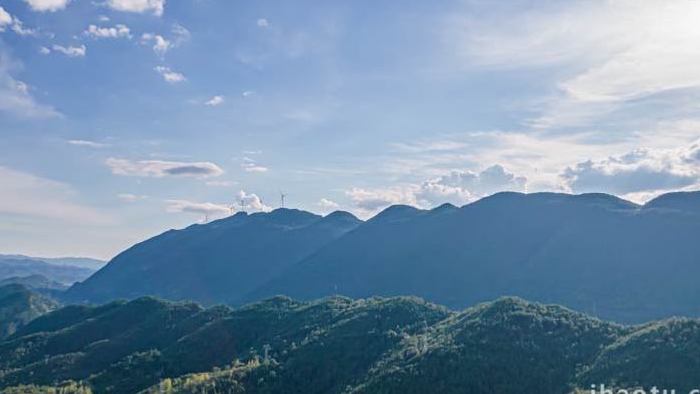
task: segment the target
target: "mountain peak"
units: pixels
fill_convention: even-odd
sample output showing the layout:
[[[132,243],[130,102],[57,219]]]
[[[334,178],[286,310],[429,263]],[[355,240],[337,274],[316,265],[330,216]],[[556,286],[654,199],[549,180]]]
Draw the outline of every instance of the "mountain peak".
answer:
[[[449,212],[457,210],[459,208],[454,205],[450,203],[445,203],[431,209],[431,212]]]
[[[401,204],[393,205],[388,207],[370,219],[369,222],[378,223],[378,222],[399,221],[409,219],[425,211],[415,207]]]
[[[643,207],[646,209],[651,209],[655,208],[660,209],[669,209],[693,213],[700,214],[700,191],[690,191],[686,192],[676,192],[664,194],[655,198],[648,202]]]
[[[268,212],[260,212],[252,214],[252,216],[264,216],[270,218],[274,218],[289,219],[294,220],[301,219],[320,218],[320,215],[315,214],[310,212],[298,209],[292,208],[278,208]]]
[[[602,193],[591,193],[573,194],[553,192],[519,193],[521,192],[501,192],[485,197],[469,205],[476,204],[490,204],[511,203],[522,202],[520,201],[547,203],[560,203],[573,201],[587,205],[604,207],[614,209],[635,209],[639,207],[638,205],[613,195]]]
[[[325,216],[322,220],[322,222],[327,223],[351,223],[359,225],[364,222],[351,213],[346,211],[342,211],[338,210],[331,213]]]
[[[346,211],[337,210],[325,216],[326,219],[346,219],[359,220],[356,216],[351,213]]]

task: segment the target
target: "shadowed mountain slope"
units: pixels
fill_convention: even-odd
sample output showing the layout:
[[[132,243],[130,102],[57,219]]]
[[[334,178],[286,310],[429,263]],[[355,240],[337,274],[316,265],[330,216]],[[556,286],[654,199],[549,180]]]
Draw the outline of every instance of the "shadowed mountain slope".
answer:
[[[424,211],[398,206],[389,208],[353,231],[330,243],[246,297],[248,301],[282,293],[303,300],[333,294],[340,294],[352,297],[414,295],[457,308],[505,295],[515,295],[538,301],[558,303],[606,318],[629,322],[638,322],[675,315],[700,316],[700,289],[695,280],[700,274],[700,243],[696,241],[700,230],[699,217],[686,213],[696,205],[686,204],[683,209],[651,209],[605,194],[572,195],[549,193],[524,194],[516,193],[500,193],[457,209],[438,209]]]
[[[171,230],[134,246],[118,255],[103,268],[87,280],[72,287],[66,294],[67,300],[99,302],[121,298],[130,299],[145,295],[154,295],[175,300],[187,299],[207,303],[223,302],[236,299],[278,274],[324,245],[358,226],[361,222],[351,214],[338,212],[324,217],[293,209],[278,209],[269,213],[241,213],[203,225],[194,225],[182,230]]]

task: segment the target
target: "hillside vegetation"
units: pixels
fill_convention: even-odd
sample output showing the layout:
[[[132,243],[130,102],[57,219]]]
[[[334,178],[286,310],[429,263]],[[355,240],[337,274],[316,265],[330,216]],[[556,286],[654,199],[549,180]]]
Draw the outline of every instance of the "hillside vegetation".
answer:
[[[138,393],[452,393],[564,393],[602,383],[633,387],[665,384],[680,389],[693,387],[700,375],[700,322],[674,319],[637,326],[626,326],[603,321],[559,306],[532,303],[516,298],[503,298],[457,312],[412,297],[357,299],[334,297],[305,303],[280,296],[236,309],[218,306],[205,309],[194,303],[173,303],[147,297],[128,302],[115,302],[96,307],[69,306],[35,319],[0,344],[0,387],[3,393],[47,393],[65,386],[73,390],[53,392]]]
[[[52,310],[57,308],[58,304],[54,301],[37,293],[32,291],[24,286],[19,284],[9,284],[0,287],[0,340],[15,333],[20,328],[34,319]]]

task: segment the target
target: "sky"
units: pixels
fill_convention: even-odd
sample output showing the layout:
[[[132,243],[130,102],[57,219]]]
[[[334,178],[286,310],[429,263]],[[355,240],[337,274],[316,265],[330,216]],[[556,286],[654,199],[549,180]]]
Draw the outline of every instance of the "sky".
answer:
[[[169,229],[222,217],[239,210],[254,211],[278,208],[284,192],[286,206],[325,214],[342,208],[366,219],[393,203],[428,208],[449,202],[460,206],[499,191],[607,192],[640,203],[668,191],[700,189],[700,2],[688,1],[408,1],[124,0],[0,0],[0,252],[45,256],[74,255],[108,258],[137,242]]]

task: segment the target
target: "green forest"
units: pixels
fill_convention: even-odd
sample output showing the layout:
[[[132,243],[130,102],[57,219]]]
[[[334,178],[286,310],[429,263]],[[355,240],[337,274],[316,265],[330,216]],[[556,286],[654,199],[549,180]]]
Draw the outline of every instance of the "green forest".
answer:
[[[502,298],[457,312],[413,297],[353,299],[336,297],[303,302],[280,296],[235,309],[225,306],[204,307],[190,302],[168,302],[148,296],[131,301],[119,301],[97,306],[67,306],[34,319],[0,342],[0,393],[328,393],[569,393],[603,383],[614,388],[664,386],[684,390],[697,386],[700,369],[700,320],[673,319],[632,326],[608,322],[558,306],[533,303],[517,298]]]

